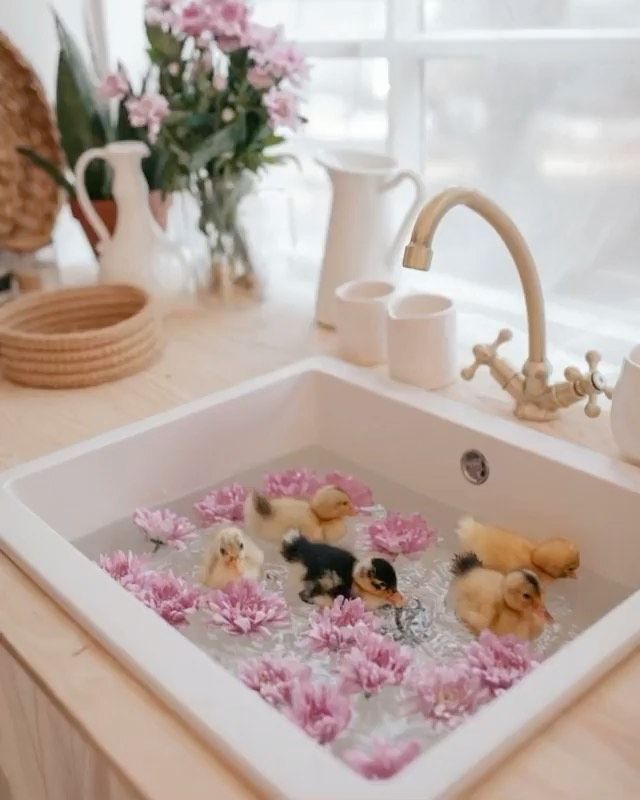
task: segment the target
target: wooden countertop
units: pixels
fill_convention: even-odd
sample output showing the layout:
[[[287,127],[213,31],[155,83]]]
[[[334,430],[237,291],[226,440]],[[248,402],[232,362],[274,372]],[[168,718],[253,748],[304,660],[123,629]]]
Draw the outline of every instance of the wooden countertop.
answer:
[[[209,800],[213,795],[229,800],[259,797],[246,782],[206,746],[35,585],[6,556],[0,555],[0,641],[125,779],[147,800]],[[312,326],[309,292],[291,290],[259,304],[243,299],[228,307],[215,304],[166,321],[167,347],[162,359],[149,371],[113,384],[83,390],[53,392],[23,389],[0,381],[0,470],[8,467],[311,355],[333,352],[334,336]],[[506,800],[640,798],[640,653],[636,652],[465,796],[470,800]],[[558,421],[537,427],[549,434],[576,442],[615,457],[606,414],[592,422],[575,406]],[[484,375],[471,384],[457,384],[443,393],[495,414],[510,416],[509,399]]]

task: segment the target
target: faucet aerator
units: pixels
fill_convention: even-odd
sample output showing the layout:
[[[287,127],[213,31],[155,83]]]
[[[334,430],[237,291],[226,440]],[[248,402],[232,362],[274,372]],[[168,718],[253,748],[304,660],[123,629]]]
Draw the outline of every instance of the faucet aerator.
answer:
[[[413,242],[405,247],[403,259],[403,267],[408,268],[425,271],[429,269],[432,258],[432,252],[431,248]]]

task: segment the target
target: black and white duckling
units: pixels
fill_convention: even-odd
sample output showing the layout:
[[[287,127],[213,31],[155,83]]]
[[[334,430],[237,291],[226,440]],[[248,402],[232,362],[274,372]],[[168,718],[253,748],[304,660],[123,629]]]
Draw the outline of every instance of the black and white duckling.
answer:
[[[264,559],[264,554],[250,538],[238,527],[232,526],[220,529],[216,531],[204,553],[200,571],[200,582],[213,589],[224,589],[229,583],[242,577],[258,580],[261,576]]]
[[[300,598],[305,602],[328,607],[336,597],[343,596],[347,598],[361,597],[368,610],[385,605],[402,605],[405,601],[397,589],[397,577],[393,567],[386,559],[374,558],[359,562],[350,551],[329,544],[310,541],[297,530],[291,530],[283,538],[281,552],[287,562],[301,565],[303,569],[302,580],[303,587],[299,594]]]
[[[279,542],[288,531],[294,529],[298,530],[311,541],[320,541],[333,542],[342,538],[347,532],[346,517],[356,515],[357,512],[346,492],[332,485],[327,485],[318,489],[310,501],[286,497],[270,499],[257,492],[250,493],[245,503],[244,512],[245,524],[250,532],[263,539]]]
[[[522,639],[533,640],[541,634],[546,624],[553,621],[545,605],[541,583],[535,572],[527,569],[514,570],[504,575],[499,571],[485,568],[474,552],[454,556],[451,568],[454,579],[452,584],[457,615],[476,635],[487,628],[498,635],[512,634]]]

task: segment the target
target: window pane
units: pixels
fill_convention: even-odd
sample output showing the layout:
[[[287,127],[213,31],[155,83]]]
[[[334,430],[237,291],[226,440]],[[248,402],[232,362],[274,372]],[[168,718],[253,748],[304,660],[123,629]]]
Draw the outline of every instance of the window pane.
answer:
[[[459,59],[428,62],[425,68],[427,156],[424,171],[431,193],[457,183],[480,189],[511,214],[528,241],[540,270],[546,297],[573,308],[637,326],[640,292],[640,204],[640,75],[621,62],[568,64],[518,63]],[[517,275],[502,244],[483,220],[467,212],[455,211],[436,236],[433,274],[441,271],[475,287],[505,290],[521,297]]]
[[[255,0],[255,19],[265,24],[284,24],[289,38],[319,40],[370,39],[383,37],[385,28],[385,0]]]
[[[560,27],[593,28],[640,25],[640,4],[635,0],[423,0],[425,30],[453,28],[463,29]]]

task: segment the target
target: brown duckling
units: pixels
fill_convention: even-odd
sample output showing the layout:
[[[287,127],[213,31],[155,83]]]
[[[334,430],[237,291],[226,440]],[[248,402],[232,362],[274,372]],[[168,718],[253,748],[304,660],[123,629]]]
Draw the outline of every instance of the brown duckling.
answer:
[[[512,634],[522,639],[533,640],[541,634],[546,624],[554,621],[545,606],[541,583],[535,572],[524,569],[513,570],[505,575],[495,570],[485,568],[474,552],[454,556],[451,569],[454,576],[453,585],[456,612],[459,618],[476,634],[488,628],[498,635]]]
[[[311,541],[323,541],[332,542],[341,539],[346,533],[346,517],[356,515],[357,511],[345,491],[331,485],[327,485],[317,490],[310,501],[287,497],[270,499],[256,492],[251,493],[245,502],[244,513],[245,523],[249,530],[259,537],[273,541],[280,541],[288,531],[294,529],[298,530]]]
[[[200,582],[213,589],[223,589],[231,582],[241,577],[247,577],[256,580],[260,578],[264,559],[264,554],[250,538],[239,527],[227,527],[217,530],[204,553],[200,573]]]
[[[348,598],[361,597],[366,607],[372,609],[387,605],[399,606],[404,604],[404,599],[397,589],[397,578],[393,566],[383,558],[372,558],[365,561],[358,561],[354,555],[345,549],[319,542],[311,542],[297,530],[292,530],[285,535],[282,541],[281,553],[285,560],[293,564],[298,564],[303,568],[302,583],[303,587],[299,594],[300,598],[305,602],[323,606],[330,606],[334,599],[340,596]]]
[[[565,538],[557,537],[535,542],[517,534],[495,527],[479,523],[468,515],[461,519],[458,525],[457,532],[460,542],[464,549],[476,554],[486,568],[496,570],[505,574],[516,569],[528,569],[534,571],[544,582],[560,578],[576,578],[576,571],[580,564],[580,555],[578,547],[571,541]]]

